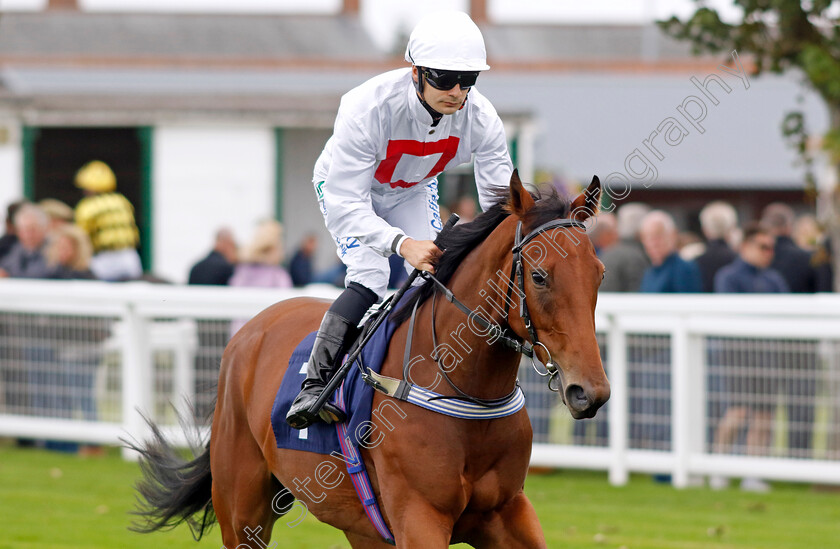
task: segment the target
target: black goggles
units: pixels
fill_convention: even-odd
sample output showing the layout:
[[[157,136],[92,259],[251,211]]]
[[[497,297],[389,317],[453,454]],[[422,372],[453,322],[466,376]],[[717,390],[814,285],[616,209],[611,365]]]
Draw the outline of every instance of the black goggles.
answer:
[[[439,90],[447,91],[453,89],[459,83],[461,89],[468,89],[474,86],[479,75],[478,71],[473,72],[440,70],[422,67],[422,73],[431,86]]]

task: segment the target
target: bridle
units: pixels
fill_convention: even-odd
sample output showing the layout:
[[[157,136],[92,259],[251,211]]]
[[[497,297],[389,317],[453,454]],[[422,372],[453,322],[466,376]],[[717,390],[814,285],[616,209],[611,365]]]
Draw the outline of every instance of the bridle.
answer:
[[[513,287],[516,283],[519,290],[519,313],[529,334],[530,340],[523,341],[508,327],[503,328],[498,324],[487,320],[456,298],[452,292],[432,274],[424,272],[420,276],[433,282],[447,300],[487,331],[494,341],[498,341],[507,347],[530,358],[534,369],[539,376],[548,378],[547,383],[550,391],[559,392],[562,388],[562,372],[553,361],[549,350],[538,338],[537,330],[532,321],[526,299],[522,251],[528,243],[543,233],[556,228],[576,228],[585,231],[586,227],[583,222],[568,218],[551,220],[535,228],[523,237],[521,220],[517,224],[512,251],[513,258],[505,303],[505,311],[503,321],[508,324]],[[485,400],[469,396],[462,391],[451,381],[442,365],[435,359],[441,374],[459,396],[447,398],[459,398],[487,406],[495,405],[513,397],[516,387],[512,393],[500,399]],[[410,348],[414,317],[416,312],[416,305],[410,320],[409,337],[406,343],[407,355]],[[546,356],[546,361],[542,363],[543,371],[538,365],[541,361],[536,352],[536,348],[542,348]],[[432,328],[433,344],[437,348],[434,325],[434,305],[436,294],[433,298]]]

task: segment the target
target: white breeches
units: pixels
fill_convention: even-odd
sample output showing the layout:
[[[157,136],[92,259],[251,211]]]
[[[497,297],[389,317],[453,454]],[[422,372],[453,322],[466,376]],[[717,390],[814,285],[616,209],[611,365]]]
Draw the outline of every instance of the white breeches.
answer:
[[[135,248],[121,250],[100,252],[91,259],[90,268],[97,280],[112,281],[118,281],[138,279],[142,276],[143,272],[139,255]]]
[[[433,240],[442,227],[438,203],[438,188],[437,179],[425,186],[418,185],[402,192],[383,195],[371,193],[371,200],[374,212],[392,226],[399,228],[408,236],[416,240]],[[390,270],[388,258],[363,245],[356,238],[335,234],[331,234],[337,245],[337,255],[347,267],[345,285],[355,282],[368,288],[374,292],[382,299],[386,294]],[[404,261],[407,272],[411,272],[414,268]],[[325,212],[323,199],[319,203],[323,215]]]

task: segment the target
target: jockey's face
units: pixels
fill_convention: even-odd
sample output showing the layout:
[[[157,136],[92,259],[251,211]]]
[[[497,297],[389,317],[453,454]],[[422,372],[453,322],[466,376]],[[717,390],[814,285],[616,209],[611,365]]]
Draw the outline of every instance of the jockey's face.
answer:
[[[451,90],[439,90],[430,85],[428,81],[424,80],[424,99],[434,110],[444,115],[453,114],[459,110],[462,106],[467,97],[468,89],[462,89],[458,83]],[[418,79],[417,66],[412,68],[412,77],[416,83]]]

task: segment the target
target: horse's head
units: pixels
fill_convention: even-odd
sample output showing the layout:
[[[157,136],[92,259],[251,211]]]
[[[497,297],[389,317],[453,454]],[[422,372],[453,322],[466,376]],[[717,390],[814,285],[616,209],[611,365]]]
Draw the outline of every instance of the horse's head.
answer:
[[[587,189],[573,200],[568,211],[547,210],[534,200],[514,172],[511,182],[509,208],[513,218],[518,218],[513,260],[516,280],[512,297],[524,297],[524,308],[520,299],[514,299],[515,305],[511,307],[510,325],[517,335],[534,343],[534,354],[550,373],[556,368],[557,373],[552,381],[573,416],[577,419],[593,417],[598,409],[610,398],[610,387],[604,371],[596,338],[594,316],[598,289],[604,274],[604,266],[596,256],[594,248],[585,232],[583,222],[594,217],[598,209],[601,191],[600,181],[595,176]]]

